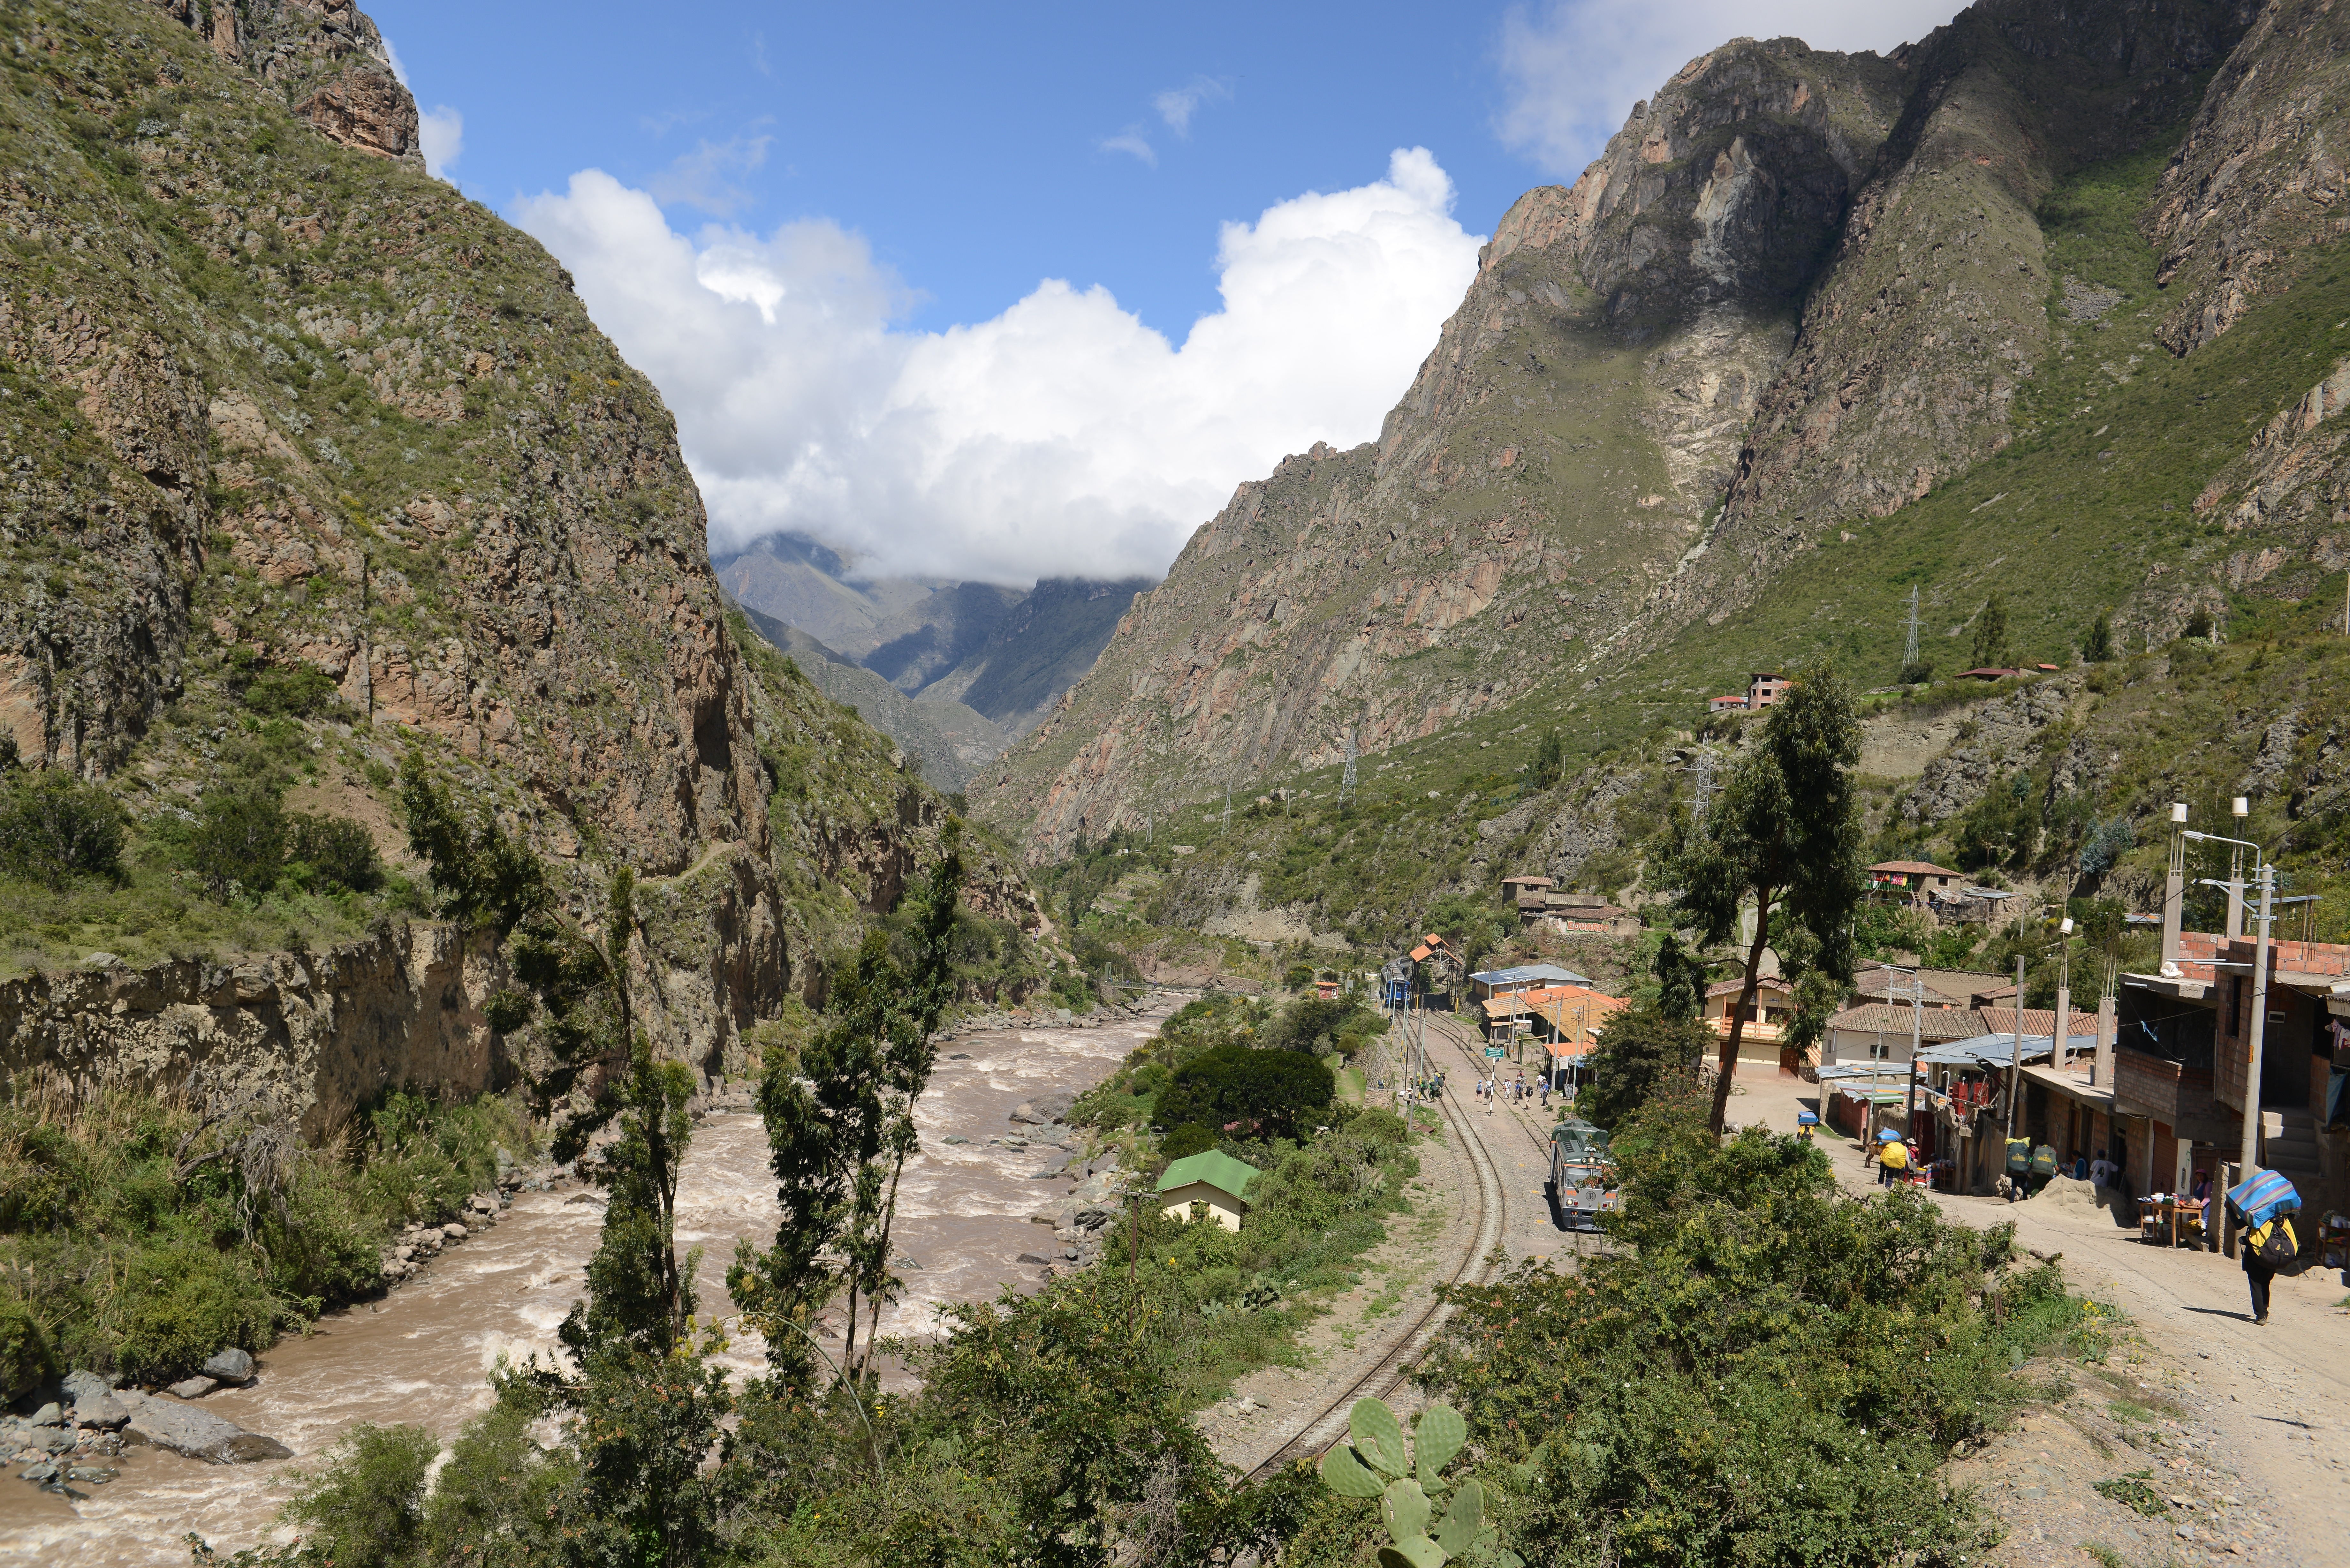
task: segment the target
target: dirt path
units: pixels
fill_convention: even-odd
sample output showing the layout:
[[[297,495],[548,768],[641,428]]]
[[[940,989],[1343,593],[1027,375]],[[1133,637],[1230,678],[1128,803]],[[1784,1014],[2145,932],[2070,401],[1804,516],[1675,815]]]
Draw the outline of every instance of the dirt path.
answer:
[[[2087,1386],[2036,1407],[2014,1430],[1952,1467],[1955,1480],[1982,1486],[1985,1503],[2009,1528],[1992,1563],[2114,1564],[2082,1543],[2105,1546],[2126,1563],[2241,1562],[2315,1567],[2350,1563],[2350,1365],[2341,1350],[2350,1328],[2340,1276],[2323,1270],[2275,1282],[2270,1324],[2252,1325],[2245,1279],[2238,1264],[2215,1253],[2144,1245],[2106,1211],[2042,1199],[2012,1205],[1999,1199],[1934,1194],[1949,1217],[1978,1228],[2012,1220],[2020,1245],[2060,1260],[2074,1291],[2117,1307],[2130,1322],[2120,1346]],[[1741,1083],[1730,1120],[1792,1131],[1797,1111],[1814,1107],[1817,1088],[1792,1079]],[[1877,1190],[1857,1144],[1839,1134],[1822,1140],[1843,1184],[1858,1193]],[[2145,1469],[2155,1513],[2125,1510],[2091,1486]]]

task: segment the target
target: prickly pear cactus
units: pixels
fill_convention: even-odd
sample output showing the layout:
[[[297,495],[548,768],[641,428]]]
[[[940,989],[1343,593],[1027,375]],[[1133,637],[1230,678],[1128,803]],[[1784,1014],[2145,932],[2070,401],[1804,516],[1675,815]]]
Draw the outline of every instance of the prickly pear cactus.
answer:
[[[1472,1479],[1452,1487],[1441,1473],[1465,1445],[1466,1427],[1461,1414],[1445,1405],[1431,1406],[1419,1417],[1409,1453],[1402,1424],[1384,1401],[1367,1398],[1357,1402],[1349,1413],[1349,1442],[1335,1446],[1321,1460],[1320,1473],[1326,1486],[1340,1495],[1379,1500],[1381,1518],[1393,1543],[1379,1550],[1381,1568],[1438,1568],[1455,1558],[1494,1568],[1523,1568],[1523,1559],[1499,1544],[1496,1528],[1483,1521],[1484,1488]],[[1448,1490],[1453,1493],[1440,1518],[1436,1517],[1438,1501]]]

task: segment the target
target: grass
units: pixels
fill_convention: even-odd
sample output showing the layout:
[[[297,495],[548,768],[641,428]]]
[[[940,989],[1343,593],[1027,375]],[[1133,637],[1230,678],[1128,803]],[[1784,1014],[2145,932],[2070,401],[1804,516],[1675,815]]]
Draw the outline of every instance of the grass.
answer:
[[[2092,1489],[2112,1501],[2150,1518],[2167,1517],[2170,1505],[2150,1483],[2151,1470],[2142,1469],[2124,1476],[2094,1483]]]

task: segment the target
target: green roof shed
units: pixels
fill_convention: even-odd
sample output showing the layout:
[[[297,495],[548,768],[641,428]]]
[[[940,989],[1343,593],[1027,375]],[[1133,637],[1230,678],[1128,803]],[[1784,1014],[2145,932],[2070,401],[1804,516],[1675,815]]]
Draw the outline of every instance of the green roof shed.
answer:
[[[1258,1168],[1218,1150],[1211,1149],[1171,1162],[1159,1180],[1158,1190],[1164,1194],[1195,1183],[1204,1182],[1236,1199],[1246,1202],[1249,1187],[1262,1173]]]

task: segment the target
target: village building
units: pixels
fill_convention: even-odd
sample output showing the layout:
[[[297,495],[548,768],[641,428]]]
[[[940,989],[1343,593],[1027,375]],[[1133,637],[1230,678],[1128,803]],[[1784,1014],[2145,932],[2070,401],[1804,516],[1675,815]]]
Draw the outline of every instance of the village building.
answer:
[[[2257,1096],[2262,1165],[2291,1179],[2311,1214],[2350,1209],[2350,1108],[2342,1086],[2350,1068],[2334,1064],[2350,1012],[2350,944],[2278,940],[2271,941],[2260,1083],[2249,1082],[2256,945],[2252,939],[2179,930],[2167,946],[2171,955],[2154,974],[2125,973],[2116,999],[2118,1012],[2110,1144],[2127,1152],[2126,1170],[2137,1192],[2178,1190],[2181,1172],[2210,1171],[2215,1187],[2239,1156],[2247,1098]]]
[[[1239,1231],[1250,1205],[1246,1193],[1261,1173],[1257,1168],[1219,1150],[1211,1149],[1171,1162],[1161,1176],[1157,1188],[1165,1218],[1185,1223],[1193,1217],[1193,1204],[1204,1205],[1203,1215],[1231,1231]]]
[[[1755,1000],[1747,1007],[1747,1022],[1740,1035],[1740,1064],[1769,1063],[1793,1071],[1794,1064],[1783,1054],[1782,1044],[1795,1007],[1794,987],[1776,972],[1775,957],[1766,954],[1766,972],[1759,977]],[[1742,975],[1716,982],[1707,989],[1700,1019],[1719,1037],[1727,1039],[1744,983]]]
[[[2002,996],[2012,992],[2012,981],[1995,973],[1923,968],[1902,970],[1881,964],[1870,964],[1856,969],[1853,991],[1856,1002],[1898,1002],[1906,1007],[1909,997],[1908,982],[1913,976],[1923,984],[1922,1004],[1926,1010],[1970,1008],[1979,1005],[1978,1000],[2005,986]]]
[[[1587,977],[1555,964],[1544,962],[1477,972],[1470,976],[1472,1000],[1482,1001],[1499,994],[1525,992],[1553,985],[1588,986],[1591,982]]]
[[[1911,860],[1888,860],[1866,867],[1872,898],[1919,904],[1929,892],[1947,892],[1961,881],[1962,873],[1929,862]]]

